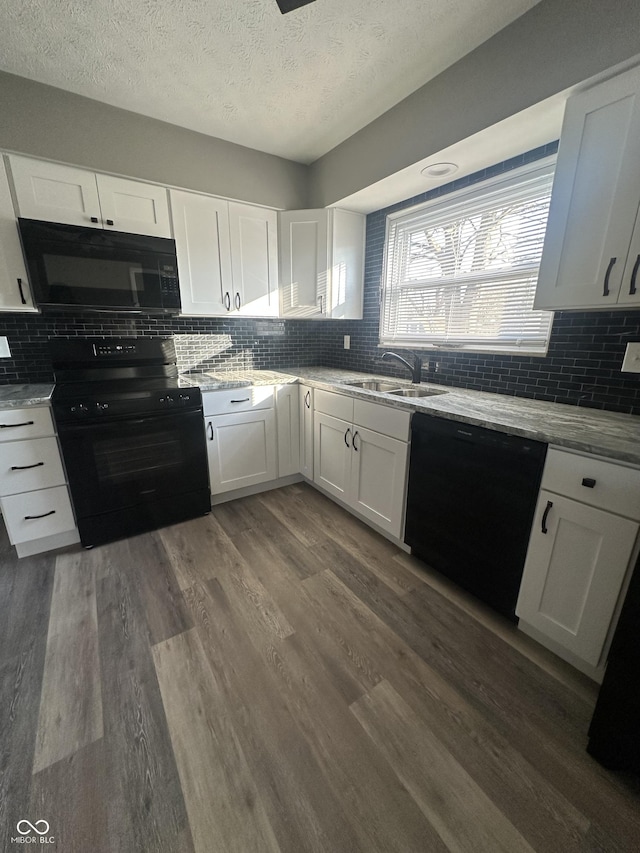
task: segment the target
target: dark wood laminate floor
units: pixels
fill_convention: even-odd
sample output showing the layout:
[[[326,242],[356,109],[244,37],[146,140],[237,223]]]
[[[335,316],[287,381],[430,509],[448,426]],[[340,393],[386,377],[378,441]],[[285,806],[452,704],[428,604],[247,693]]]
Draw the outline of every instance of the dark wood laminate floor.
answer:
[[[631,851],[640,849],[640,798],[636,781],[607,773],[583,750],[596,692],[592,685],[487,610],[360,523],[305,484],[216,507],[210,516],[100,548],[17,560],[6,541],[0,547],[0,831],[4,851],[16,850],[17,821],[48,821],[55,842],[45,848],[66,853],[236,853],[354,853],[440,851]]]

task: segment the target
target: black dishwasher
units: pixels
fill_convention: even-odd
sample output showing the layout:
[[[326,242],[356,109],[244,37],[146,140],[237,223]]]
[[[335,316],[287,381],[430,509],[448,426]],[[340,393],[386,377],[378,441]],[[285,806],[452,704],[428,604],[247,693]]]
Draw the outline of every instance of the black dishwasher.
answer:
[[[547,448],[547,444],[475,426],[417,413],[413,415],[405,540],[415,555],[515,622],[515,609]]]

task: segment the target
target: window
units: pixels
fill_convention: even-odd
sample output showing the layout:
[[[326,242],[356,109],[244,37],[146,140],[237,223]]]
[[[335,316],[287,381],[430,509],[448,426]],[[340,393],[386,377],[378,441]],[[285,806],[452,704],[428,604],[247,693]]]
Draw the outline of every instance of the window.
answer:
[[[429,203],[390,215],[387,221],[386,252],[381,303],[380,344],[413,348],[438,347],[478,351],[545,355],[553,313],[532,310],[545,232],[555,163],[546,162],[544,166],[524,170]]]

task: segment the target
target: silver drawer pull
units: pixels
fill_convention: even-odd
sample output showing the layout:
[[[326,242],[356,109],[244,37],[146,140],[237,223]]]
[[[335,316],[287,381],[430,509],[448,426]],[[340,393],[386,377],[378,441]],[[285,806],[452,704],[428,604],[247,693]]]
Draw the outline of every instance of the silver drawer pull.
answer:
[[[0,429],[3,428],[14,428],[27,426],[35,424],[34,423],[34,421],[30,421],[26,422],[13,424],[0,424]]]
[[[45,462],[39,462],[30,465],[20,466],[11,466],[11,471],[24,470],[31,469],[37,467],[44,466]]]
[[[26,520],[33,520],[42,518],[55,514],[56,510],[51,510],[51,511],[41,514],[42,515],[26,516],[23,518]]]
[[[582,486],[584,486],[588,488],[594,488],[596,484],[596,480],[593,478],[588,478],[586,477],[582,479]]]
[[[244,399],[234,400],[230,400],[231,403],[234,404],[246,402],[250,402],[250,398],[242,398]]]

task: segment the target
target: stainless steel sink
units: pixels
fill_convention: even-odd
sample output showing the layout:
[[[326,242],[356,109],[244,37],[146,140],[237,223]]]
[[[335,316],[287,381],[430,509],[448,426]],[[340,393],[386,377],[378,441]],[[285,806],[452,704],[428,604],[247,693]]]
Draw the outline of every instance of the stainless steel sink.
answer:
[[[413,398],[433,396],[447,393],[446,391],[436,390],[417,387],[413,387],[409,388],[404,388],[388,391],[391,395]]]
[[[349,387],[353,387],[362,389],[388,393],[396,393],[401,390],[396,383],[390,383],[378,381],[360,381],[356,382],[346,383]]]

